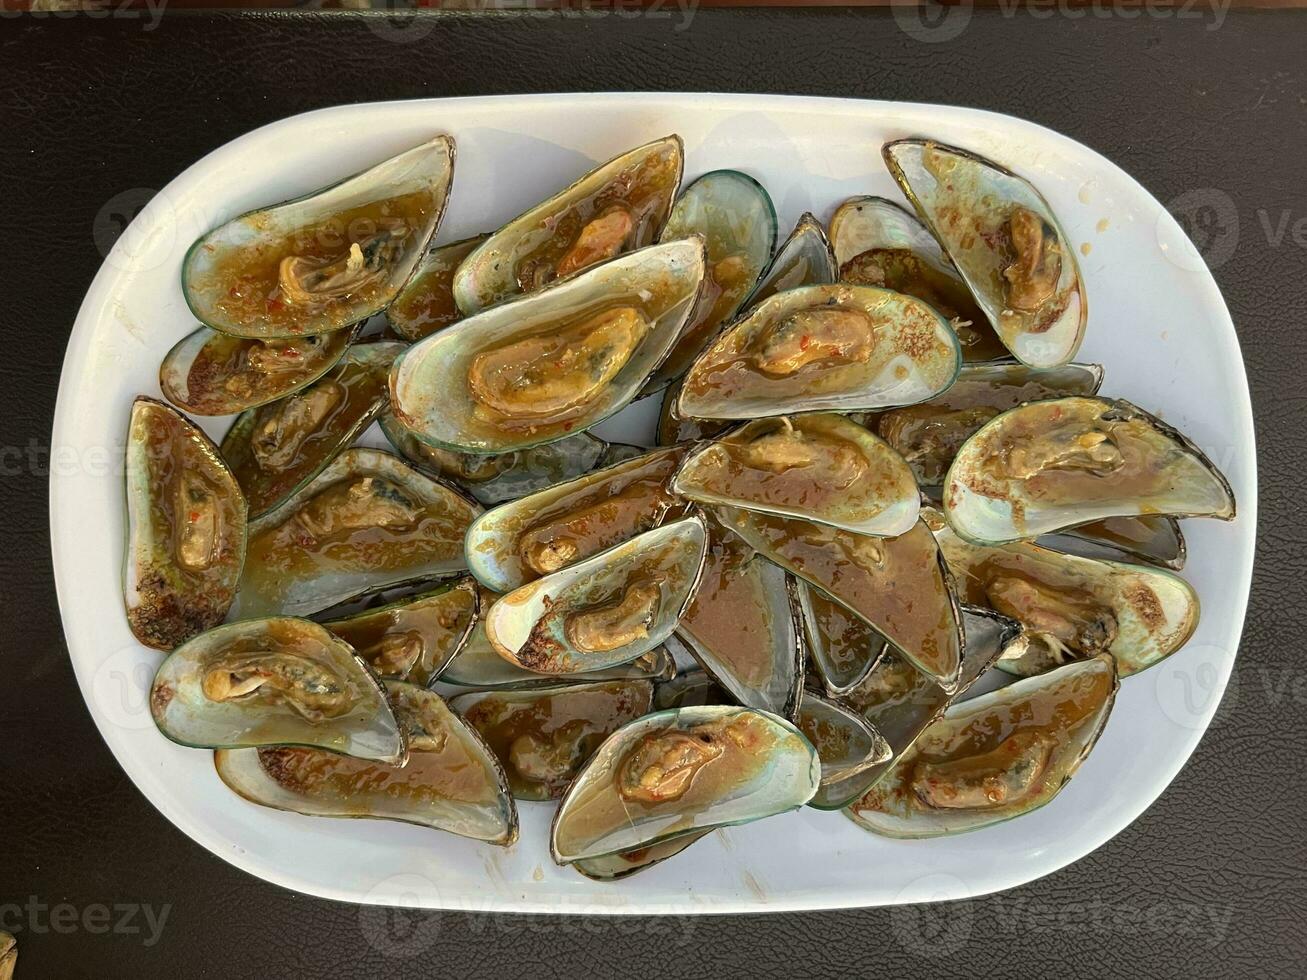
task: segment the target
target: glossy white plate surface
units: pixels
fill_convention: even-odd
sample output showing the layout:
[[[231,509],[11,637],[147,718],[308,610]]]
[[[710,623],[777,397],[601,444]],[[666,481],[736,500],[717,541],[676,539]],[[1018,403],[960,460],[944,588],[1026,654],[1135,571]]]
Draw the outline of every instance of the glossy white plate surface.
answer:
[[[1020,884],[1075,861],[1120,831],[1156,798],[1184,764],[1212,717],[1236,655],[1250,584],[1257,514],[1252,412],[1243,365],[1229,314],[1199,255],[1162,206],[1132,178],[1085,146],[1029,122],[973,110],[886,102],[703,94],[609,94],[474,98],[347,106],[294,117],[254,131],[199,160],[158,194],[121,237],[91,286],[70,337],[55,416],[51,495],[54,568],[68,646],[85,699],[106,742],[137,786],[173,823],[212,852],[253,874],[293,889],[343,900],[471,910],[588,913],[678,913],[814,909],[966,897]],[[493,228],[609,157],[671,131],[684,136],[687,179],[712,168],[738,168],[758,178],[775,198],[783,236],[806,209],[825,219],[846,196],[871,193],[899,197],[878,153],[885,140],[923,134],[988,155],[1031,179],[1050,202],[1079,254],[1091,315],[1080,359],[1106,365],[1104,393],[1134,400],[1185,431],[1225,470],[1239,502],[1238,522],[1186,521],[1189,578],[1202,598],[1203,619],[1189,646],[1159,666],[1125,681],[1102,741],[1067,789],[1047,807],[1013,822],[954,838],[907,843],[874,837],[839,814],[808,809],[711,835],[681,856],[623,882],[599,884],[550,862],[546,844],[552,805],[522,803],[521,839],[507,851],[406,824],[304,817],[256,807],[227,792],[206,753],[167,742],[151,724],[144,696],[161,655],[136,644],[124,620],[120,579],[124,517],[121,460],[130,403],[138,392],[158,396],[157,365],[172,344],[196,326],[182,298],[177,275],[187,246],[209,228],[243,211],[293,197],[375,163],[442,131],[454,135],[458,150],[453,196],[438,240],[450,241]],[[602,426],[602,435],[648,441],[655,406],[647,401]],[[226,419],[204,422],[219,437]]]

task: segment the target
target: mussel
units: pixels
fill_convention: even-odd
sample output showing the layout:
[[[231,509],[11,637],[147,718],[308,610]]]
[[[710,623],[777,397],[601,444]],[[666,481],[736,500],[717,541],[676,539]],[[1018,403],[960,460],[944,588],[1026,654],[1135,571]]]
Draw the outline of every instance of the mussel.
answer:
[[[516,294],[527,293],[654,242],[667,220],[682,176],[683,150],[679,136],[671,135],[629,151],[604,164],[554,196],[520,215],[481,243],[458,267],[452,290],[459,309],[469,315]]]
[[[467,641],[478,619],[479,593],[471,579],[466,577],[451,585],[446,585],[354,614],[324,622],[327,628],[351,645],[358,655],[382,678],[407,681],[423,686],[431,684]]]
[[[1073,248],[1044,198],[1029,182],[1001,166],[968,151],[922,139],[892,141],[883,148],[884,161],[920,217],[944,249],[1005,345],[1018,359],[1034,367],[1049,367],[1069,362],[1078,350],[1087,318],[1086,296]]]
[[[312,748],[287,746],[216,751],[214,764],[221,779],[240,796],[260,805],[316,816],[387,819],[411,823],[506,847],[517,839],[518,815],[503,771],[484,741],[434,693],[405,683],[390,682],[385,687],[395,715],[403,729],[410,753],[402,766],[360,759]]]
[[[695,597],[675,629],[686,650],[737,703],[792,718],[797,709],[803,681],[804,647],[796,623],[797,603],[794,584],[780,567],[767,561],[714,518],[706,516],[708,540],[704,567]]]
[[[382,431],[395,450],[419,470],[432,476],[455,483],[480,502],[489,505],[515,499],[578,477],[592,470],[612,454],[610,445],[584,431],[555,442],[498,455],[469,454],[425,444],[386,412],[378,419]]]
[[[593,472],[489,510],[474,522],[467,535],[466,552],[470,570],[484,586],[499,593],[507,593],[541,576],[550,574],[657,526],[677,502],[669,486],[685,452],[676,448],[655,451]]]
[[[724,331],[698,359],[684,379],[676,409],[683,418],[744,419],[811,411],[859,411],[913,404],[934,397],[954,382],[962,362],[957,337],[939,314],[919,299],[886,290],[848,285],[805,286],[774,295]]]
[[[615,666],[653,650],[671,634],[694,596],[705,557],[706,535],[703,520],[695,516],[658,527],[593,557],[531,582],[501,598],[486,612],[486,635],[494,649],[508,661],[537,673],[566,674]]]
[[[1182,578],[1162,569],[1063,554],[1025,541],[987,547],[968,542],[940,521],[937,514],[927,513],[942,552],[957,581],[961,601],[993,609],[1021,622],[1029,633],[1029,647],[1020,657],[1010,656],[999,665],[1016,673],[1035,673],[1069,660],[1111,652],[1123,677],[1147,668],[1182,647],[1196,628],[1201,613],[1197,594]]]
[[[234,421],[219,448],[244,491],[252,520],[266,514],[325,468],[336,455],[371,424],[386,404],[389,366],[405,345],[394,343],[368,343],[350,348],[334,370],[310,385],[278,401],[243,413]]]
[[[399,422],[428,444],[464,452],[496,454],[558,440],[599,423],[631,401],[674,343],[694,307],[704,275],[704,252],[698,239],[661,244],[626,255],[533,294],[473,315],[420,341],[398,359],[391,374],[391,410]]]
[[[736,170],[718,170],[702,175],[686,187],[677,200],[661,237],[664,242],[698,235],[704,242],[707,263],[703,287],[694,313],[664,361],[651,378],[645,391],[656,390],[684,373],[722,325],[733,318],[753,290],[775,247],[777,231],[776,216],[769,194],[756,180]]]
[[[1107,654],[1077,662],[952,706],[917,739],[912,748],[897,759],[891,771],[847,811],[860,826],[884,836],[919,839],[976,830],[1039,808],[1056,796],[1092,749],[1110,713],[1118,683],[1113,659]]]
[[[839,280],[839,271],[831,245],[819,221],[810,213],[803,213],[791,233],[778,249],[742,308],[750,308],[778,293],[803,286],[832,284]]]
[[[188,251],[182,270],[183,293],[194,315],[207,326],[233,336],[254,338],[307,337],[351,327],[388,306],[411,276],[441,221],[452,179],[455,143],[448,136],[440,136],[352,177],[286,203],[240,215],[201,237]]]
[[[413,343],[457,321],[462,315],[453,297],[453,281],[456,270],[467,256],[489,236],[481,235],[432,248],[421,261],[410,280],[387,309],[386,316],[391,327],[400,338]]]
[[[165,357],[160,369],[160,387],[170,402],[195,415],[221,415],[238,413],[283,398],[313,383],[339,361],[357,335],[357,330],[340,330],[321,336],[263,340],[230,336],[203,326],[178,342]]]
[[[389,762],[402,762],[407,747],[380,684],[350,646],[318,624],[303,619],[276,617],[229,624],[213,629],[180,646],[159,666],[150,691],[150,709],[157,727],[166,737],[183,745],[212,748],[244,748],[277,745],[313,746],[365,759]]]
[[[970,437],[958,452],[950,468],[943,491],[943,512],[955,530],[971,541],[994,544],[1030,538],[1108,517],[1145,515],[1208,516],[1230,521],[1235,516],[1235,501],[1228,481],[1207,457],[1178,431],[1128,402],[1091,397],[1071,397],[1028,403],[998,416]]]
[[[1002,356],[1007,352],[967,287],[930,232],[914,217],[897,204],[881,197],[854,197],[839,205],[830,221],[831,240],[839,267],[838,280],[852,284],[875,286],[909,294],[927,302],[948,319],[959,339],[965,361],[981,361]]]
[[[714,828],[751,821],[799,807],[810,800],[820,784],[820,762],[814,749],[795,727],[779,717],[752,709],[729,706],[705,706],[658,712],[622,727],[605,741],[571,785],[561,803],[551,833],[551,852],[556,863],[567,864],[629,852]]]
[[[722,523],[768,559],[821,590],[873,627],[915,666],[950,691],[956,686],[962,641],[960,617],[942,556],[928,526],[920,520],[907,532],[892,538],[867,536],[808,521],[726,508],[714,509]]]
[[[799,416],[759,419],[692,452],[677,473],[672,489],[689,499],[816,521],[859,533],[890,536],[906,532],[916,523],[919,507],[919,492],[911,471],[900,456],[880,438],[840,414],[816,413]]]
[[[168,651],[223,620],[233,602],[245,558],[247,506],[236,480],[207,436],[176,410],[151,398],[137,397],[131,410],[126,453],[127,542],[124,566],[124,597],[128,622],[134,635],[144,644]]]
[[[250,524],[247,556],[234,615],[241,617],[319,612],[347,599],[406,583],[452,574],[464,569],[463,539],[468,527],[481,508],[458,492],[413,470],[392,454],[355,447],[342,453],[321,473],[275,509]]]
[[[609,734],[651,711],[654,683],[647,679],[606,681],[522,690],[470,692],[453,697],[450,704],[482,737],[503,764],[513,796],[527,800],[546,800],[560,798],[577,772]]]

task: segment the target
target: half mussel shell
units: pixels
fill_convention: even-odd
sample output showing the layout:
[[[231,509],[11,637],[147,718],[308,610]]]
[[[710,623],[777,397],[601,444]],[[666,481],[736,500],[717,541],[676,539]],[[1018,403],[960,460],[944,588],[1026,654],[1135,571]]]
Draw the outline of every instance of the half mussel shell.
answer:
[[[944,514],[957,533],[979,543],[999,543],[1034,537],[1110,517],[1151,515],[1204,516],[1228,520],[1235,516],[1235,502],[1229,483],[1211,461],[1177,430],[1128,402],[1094,397],[1070,397],[1026,404],[998,416],[974,434],[959,450],[949,470],[943,494]]]
[[[1106,723],[1119,685],[1112,657],[1105,655],[1073,663],[950,707],[896,762],[891,771],[847,811],[857,824],[888,837],[921,839],[976,830],[1037,809],[1056,796],[1091,750]]]
[[[690,453],[673,482],[674,492],[705,504],[720,504],[810,520],[864,534],[891,536],[907,532],[917,521],[920,496],[914,476],[901,456],[880,438],[844,416],[831,413],[815,413],[801,416],[758,419]]]
[[[906,139],[888,143],[882,150],[887,166],[924,223],[941,244],[1006,347],[1021,361],[1035,367],[1048,367],[1069,362],[1078,350],[1087,318],[1087,303],[1073,247],[1044,198],[1029,182],[1001,166],[968,151],[921,139]]]
[[[694,313],[665,360],[647,384],[646,391],[656,390],[683,374],[724,323],[733,318],[753,290],[774,249],[777,235],[776,214],[769,194],[754,178],[734,170],[717,170],[703,175],[687,186],[677,199],[660,240],[669,241],[697,236],[704,241],[706,260],[704,284]]]
[[[518,799],[542,801],[561,797],[573,778],[601,743],[617,729],[651,712],[654,682],[647,680],[619,680],[521,690],[471,692],[455,696],[449,704],[480,734],[502,763],[513,795]]]
[[[379,682],[348,645],[318,624],[296,618],[276,617],[229,624],[213,629],[180,646],[159,666],[150,691],[150,708],[157,727],[167,738],[184,745],[209,748],[247,748],[275,745],[312,746],[366,759],[397,763],[405,757],[405,742]]]
[[[704,275],[704,252],[698,239],[660,244],[626,255],[526,297],[485,310],[420,341],[398,359],[391,375],[392,412],[398,421],[426,443],[463,452],[496,454],[554,441],[593,426],[631,402],[675,342],[694,307]]]
[[[405,345],[395,343],[372,343],[353,346],[333,370],[312,384],[276,402],[243,413],[231,424],[220,449],[245,493],[252,520],[269,512],[320,472],[374,421],[388,400],[387,382],[390,365]]]
[[[702,518],[692,517],[651,530],[596,556],[525,585],[492,604],[485,617],[487,638],[502,658],[536,673],[565,674],[613,667],[651,651],[670,636],[694,596],[705,557],[706,533]]]
[[[559,865],[630,851],[717,827],[743,823],[799,807],[810,800],[820,784],[820,762],[813,747],[791,723],[769,713],[733,706],[704,706],[650,714],[618,730],[604,742],[567,791],[556,814],[551,835],[551,853]]]
[[[550,283],[653,243],[666,222],[683,173],[683,150],[680,136],[671,135],[639,147],[610,160],[554,196],[521,214],[480,244],[457,269],[452,290],[458,307],[468,316],[517,294],[532,292]]]
[[[182,268],[183,292],[192,312],[201,322],[220,332],[247,338],[307,337],[351,327],[386,308],[411,276],[441,221],[452,179],[455,143],[448,136],[439,136],[355,176],[292,201],[243,214],[204,235],[189,249]]]
[[[474,582],[466,577],[457,582],[324,623],[330,631],[348,643],[382,679],[407,681],[422,686],[431,684],[467,641],[478,619],[479,595]]]
[[[132,405],[126,448],[127,541],[124,565],[124,597],[128,622],[134,635],[148,646],[168,650],[223,621],[234,599],[246,553],[247,506],[236,480],[207,435],[177,411],[159,401],[139,396]]]
[[[234,414],[283,398],[316,381],[340,360],[358,332],[346,329],[321,336],[268,340],[234,337],[202,326],[176,344],[165,357],[160,369],[160,387],[169,401],[192,414],[208,416]]]
[[[274,510],[250,524],[247,556],[234,615],[241,618],[279,614],[307,616],[352,598],[403,584],[457,573],[465,568],[463,541],[467,528],[481,509],[457,491],[414,470],[392,454],[358,447],[344,451],[323,471]]]
[[[932,398],[954,382],[961,362],[958,339],[941,315],[915,297],[871,287],[835,285],[802,287],[774,295],[725,330],[699,358],[684,379],[676,411],[684,418],[745,419],[814,411],[859,411],[913,404]]]
[[[500,593],[511,592],[530,581],[587,558],[660,524],[677,501],[669,486],[685,452],[679,447],[650,452],[496,507],[478,518],[469,529],[466,545],[467,561],[474,576],[487,588]]]
[[[503,772],[494,756],[476,733],[434,693],[409,684],[390,682],[385,686],[396,717],[405,731],[409,753],[404,765],[387,765],[310,748],[288,746],[226,750],[215,752],[215,765],[222,780],[241,797],[261,805],[316,816],[387,819],[416,824],[497,845],[509,845],[517,839],[518,815]]]

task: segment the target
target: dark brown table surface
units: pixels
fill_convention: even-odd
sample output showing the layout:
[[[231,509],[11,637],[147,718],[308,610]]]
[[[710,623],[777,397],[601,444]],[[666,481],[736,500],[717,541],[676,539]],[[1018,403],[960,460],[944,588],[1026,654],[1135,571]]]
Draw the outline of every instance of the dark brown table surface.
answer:
[[[1301,675],[1307,602],[1307,535],[1303,534],[1307,310],[1307,18],[1297,13],[1147,8],[1106,16],[976,11],[968,23],[941,21],[934,34],[905,29],[888,11],[699,11],[690,18],[670,5],[671,15],[443,15],[413,25],[338,15],[168,15],[161,23],[91,14],[0,19],[0,494],[0,591],[5,609],[0,654],[0,925],[19,936],[19,980],[146,978],[711,976],[1302,977],[1307,949],[1306,683]],[[945,906],[742,917],[623,920],[370,912],[286,892],[234,869],[192,843],[144,800],[109,755],[84,707],[67,660],[50,569],[46,519],[50,424],[67,332],[116,227],[112,212],[132,209],[201,155],[254,127],[300,111],[348,101],[509,92],[662,88],[817,94],[958,103],[1012,113],[1052,126],[1111,157],[1184,218],[1211,260],[1239,331],[1254,396],[1261,475],[1261,529],[1251,608],[1233,684],[1213,726],[1180,776],[1145,815],[1103,848],[1063,871],[1005,894]]]

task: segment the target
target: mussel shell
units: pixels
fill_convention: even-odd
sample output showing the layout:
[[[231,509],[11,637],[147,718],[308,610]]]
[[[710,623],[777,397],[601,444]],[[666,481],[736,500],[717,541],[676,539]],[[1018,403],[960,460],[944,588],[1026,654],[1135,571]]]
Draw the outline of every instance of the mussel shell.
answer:
[[[455,483],[480,502],[488,506],[519,498],[578,477],[592,470],[603,460],[609,447],[603,440],[587,432],[582,432],[558,441],[498,456],[467,454],[429,446],[400,424],[388,413],[383,413],[378,421],[383,433],[397,452],[423,473]]]
[[[694,516],[655,528],[599,554],[516,589],[491,606],[485,617],[487,639],[501,656],[520,667],[546,674],[569,674],[613,667],[653,650],[670,636],[694,597],[705,559],[707,537],[703,519]],[[600,649],[580,650],[569,629],[574,617],[610,607],[624,598],[635,583],[655,587],[659,595],[650,619],[632,638],[616,646]]]
[[[350,646],[316,623],[287,616],[231,623],[209,631],[180,646],[159,666],[150,691],[150,708],[157,727],[168,738],[183,745],[206,748],[246,748],[274,745],[312,746],[365,759],[394,762],[404,759],[405,742],[379,682]],[[216,701],[206,693],[204,680],[230,657],[239,665],[241,658],[265,655],[291,657],[312,663],[326,672],[350,699],[347,712],[313,718],[287,704],[283,698],[262,698],[258,692]]]
[[[721,507],[714,511],[723,524],[765,557],[813,585],[871,625],[920,670],[951,691],[957,682],[963,628],[948,571],[929,527],[920,520],[907,533],[891,538],[875,538],[806,521]]]
[[[686,498],[707,504],[721,504],[824,523],[862,534],[893,536],[909,531],[917,521],[920,495],[914,476],[903,458],[881,438],[845,417],[834,413],[817,413],[787,418],[761,418],[690,452],[673,481],[673,490]],[[763,461],[760,466],[744,449],[757,440],[789,433],[845,450],[845,461],[857,465],[857,472],[847,476],[822,470],[819,463],[796,461],[782,469]]]
[[[1052,368],[1034,368],[1012,361],[964,363],[954,384],[946,391],[925,403],[867,415],[858,420],[884,439],[907,460],[921,486],[941,485],[959,447],[993,417],[1026,402],[1072,395],[1095,395],[1103,379],[1103,367],[1095,364],[1068,364]]]
[[[654,710],[661,710],[706,705],[732,704],[736,703],[727,690],[723,687],[705,670],[695,662],[691,667],[656,683],[654,694]],[[667,647],[673,655],[687,662],[693,661],[693,653],[675,634],[667,642]]]
[[[1150,515],[1131,517],[1111,517],[1066,529],[1055,534],[1039,538],[1036,543],[1049,548],[1093,558],[1106,557],[1112,559],[1143,562],[1176,571],[1184,567],[1187,554],[1185,539],[1176,518]]]
[[[454,140],[442,135],[336,184],[273,207],[248,212],[207,233],[191,246],[183,263],[181,286],[194,316],[209,327],[236,336],[260,338],[311,336],[353,326],[387,307],[412,274],[440,223],[452,180],[454,157]],[[343,254],[365,226],[372,232],[391,209],[415,224],[384,276],[364,289],[309,307],[279,299],[278,268],[281,259],[330,244],[329,254]],[[232,302],[233,276],[241,283],[240,295],[250,297],[246,309],[225,308]],[[262,263],[262,270],[241,270],[241,260]]]
[[[566,538],[576,548],[575,563],[658,525],[676,501],[669,486],[685,451],[675,448],[656,450],[555,485],[489,510],[472,524],[467,534],[466,549],[469,570],[487,589],[505,594],[539,577],[535,569],[528,565],[521,552],[524,535],[557,525],[561,534],[568,519],[584,513],[583,533]]]
[[[478,591],[471,578],[463,578],[454,584],[444,586],[339,619],[323,623],[329,630],[351,645],[359,656],[383,679],[407,681],[422,686],[430,685],[467,641],[478,619],[479,601]],[[391,650],[398,642],[411,662],[401,667],[391,660]]]
[[[572,684],[527,690],[485,691],[458,694],[449,703],[495,752],[507,775],[509,787],[517,799],[544,801],[561,797],[578,770],[613,731],[651,711],[653,682],[647,679]]]
[[[729,420],[682,419],[677,410],[682,379],[677,379],[665,389],[662,398],[656,432],[656,441],[659,446],[672,446],[683,443],[710,439],[732,428],[736,423]]]
[[[957,337],[944,319],[928,305],[913,297],[877,288],[838,284],[802,287],[773,295],[727,328],[698,359],[685,377],[677,406],[680,417],[703,419],[748,419],[813,411],[861,411],[913,404],[932,398],[954,382],[962,360]],[[845,359],[844,363],[815,360],[789,374],[769,377],[750,362],[754,349],[790,316],[834,309],[867,316],[870,331],[864,336],[870,345],[866,360]]]
[[[960,276],[929,231],[919,220],[898,204],[882,197],[852,197],[838,206],[830,221],[832,243],[839,266],[839,280],[856,284],[878,286],[914,295],[931,305],[946,317],[958,334],[964,361],[981,361],[1006,355],[1006,349]]]
[[[775,715],[735,706],[704,706],[653,713],[622,728],[607,739],[575,779],[559,806],[551,831],[551,854],[557,863],[566,864],[651,846],[688,833],[747,822],[797,808],[812,798],[820,783],[820,763],[814,749],[792,724]],[[757,743],[746,747],[728,736],[715,743],[723,751],[699,767],[680,797],[651,803],[624,798],[615,784],[633,755],[652,738],[686,732],[691,739],[708,728],[724,731],[733,727],[740,742]]]
[[[386,317],[395,333],[406,341],[415,342],[448,326],[463,317],[453,297],[453,283],[455,271],[465,258],[488,238],[487,234],[432,247],[420,262],[412,277],[386,310]]]
[[[496,454],[558,440],[599,423],[629,403],[670,349],[693,310],[704,276],[704,252],[699,240],[684,240],[650,247],[616,259],[514,301],[482,311],[418,342],[396,361],[391,377],[392,410],[397,420],[426,443],[465,452]],[[477,355],[552,332],[563,324],[581,326],[599,316],[626,307],[638,310],[652,326],[607,384],[587,401],[532,419],[492,418],[477,401],[469,380]]]
[[[1030,538],[1109,517],[1151,515],[1204,516],[1233,520],[1236,505],[1228,481],[1207,457],[1177,430],[1128,402],[1094,397],[1070,397],[1026,404],[999,415],[976,432],[959,450],[946,477],[943,499],[945,516],[956,531],[971,541],[994,544]],[[1012,470],[1031,456],[1040,459],[1040,439],[1054,454],[1074,454],[1070,462],[1033,468],[1029,474]],[[1086,439],[1102,439],[1091,450],[1107,445],[1117,456],[1110,464],[1073,458],[1077,452],[1083,459]]]
[[[127,529],[123,577],[126,614],[132,633],[144,644],[168,651],[223,620],[233,602],[245,558],[247,506],[236,480],[207,436],[176,410],[159,401],[141,396],[134,401],[130,417],[125,461]],[[206,555],[188,561],[182,554],[185,529],[192,528],[203,534],[196,506],[208,504],[215,513]]]
[[[172,403],[193,414],[204,416],[234,414],[283,398],[314,382],[336,364],[357,335],[357,330],[341,330],[321,336],[267,342],[255,339],[234,337],[205,327],[201,327],[177,343],[164,358],[160,368],[160,383],[163,393]],[[275,350],[280,363],[275,372],[261,371],[250,364],[250,353]]]
[[[859,774],[890,760],[893,753],[887,741],[855,710],[835,700],[825,698],[805,690],[796,724],[816,749],[821,762],[821,785],[808,805],[818,809],[840,809],[859,794],[847,790]]]
[[[675,629],[687,651],[736,703],[792,718],[797,710],[803,681],[804,647],[796,624],[797,602],[794,583],[782,569],[759,556],[742,541],[709,516],[706,559],[696,595]]]
[[[972,831],[1035,810],[1053,799],[1087,756],[1102,731],[1111,710],[1118,684],[1113,658],[1105,654],[1089,660],[1078,661],[950,707],[939,720],[930,725],[870,792],[846,811],[861,827],[887,837],[919,839]],[[980,791],[988,798],[988,805],[966,805],[959,795],[947,806],[930,805],[921,797],[923,773],[921,767],[986,755],[1011,738],[1026,735],[1046,738],[1043,760],[1027,783],[1009,803],[997,798],[1002,791],[992,785],[1013,772],[1009,766],[982,780]],[[972,753],[958,754],[969,744],[980,743]],[[947,799],[946,791],[934,789]]]
[[[922,731],[944,711],[947,706],[963,696],[981,676],[1006,655],[1019,655],[1026,650],[1026,638],[1017,622],[986,609],[962,606],[964,641],[957,690],[949,693],[891,652],[882,656],[857,688],[849,692],[844,701],[859,712],[887,742],[893,754],[890,760],[873,765],[828,788],[822,798],[833,804],[842,801],[846,805],[864,793],[888,772],[894,759],[905,753]]]
[[[718,170],[704,174],[689,184],[676,200],[660,240],[665,242],[697,235],[704,240],[706,256],[705,284],[694,313],[667,357],[646,385],[646,392],[657,390],[684,373],[722,325],[734,317],[754,288],[775,247],[777,234],[776,213],[769,194],[754,178],[735,170]]]
[[[828,695],[838,698],[857,688],[888,650],[888,641],[862,619],[815,587],[800,580],[797,590],[805,639],[810,662],[816,670]]]
[[[284,747],[227,750],[214,753],[218,774],[232,790],[253,803],[307,815],[385,819],[417,824],[497,845],[509,845],[517,839],[518,816],[503,772],[494,756],[476,733],[434,693],[406,684],[391,682],[386,687],[396,715],[409,733],[413,747],[404,766],[368,762],[314,749]]]
[[[1043,197],[1029,182],[1001,166],[967,151],[920,139],[906,139],[889,143],[882,149],[885,163],[924,223],[946,251],[1005,345],[1019,360],[1036,367],[1048,367],[1071,361],[1079,347],[1087,318],[1087,304],[1074,249]],[[1004,273],[1015,257],[1004,243],[1011,240],[1005,226],[1016,207],[1036,215],[1053,235],[1061,267],[1051,295],[1030,313],[1009,308]]]
[[[244,412],[232,423],[219,448],[244,491],[252,520],[269,512],[322,471],[340,451],[350,444],[374,421],[386,404],[389,365],[405,346],[398,343],[370,343],[352,346],[329,374],[284,400]],[[291,399],[311,399],[318,386],[328,386],[338,391],[338,401],[316,425],[299,437],[293,456],[282,465],[268,466],[256,453],[254,443],[259,437],[259,426],[268,418],[291,408]]]
[[[622,251],[640,248],[653,243],[669,216],[683,170],[683,145],[679,136],[671,135],[633,149],[603,164],[552,197],[521,214],[493,234],[472,252],[456,271],[453,290],[458,307],[468,316],[524,290],[519,277],[523,263],[532,260],[541,249],[549,250],[551,240],[560,228],[574,229],[572,237],[605,208],[618,204],[632,206],[638,219]],[[554,264],[563,255],[547,257]]]
[[[279,613],[301,615],[322,611],[344,600],[407,583],[453,574],[466,568],[462,544],[468,526],[481,508],[453,489],[414,470],[389,453],[357,447],[342,452],[328,467],[274,510],[250,524],[247,557],[234,615],[245,618]],[[342,528],[348,535],[328,528],[320,535],[305,528],[302,514],[324,506],[333,498],[319,495],[340,494],[350,487],[361,490],[371,485],[369,481],[379,481],[389,503],[391,486],[402,488],[403,506],[418,506],[416,523],[399,523],[394,529],[380,526],[370,517],[364,526]]]
[[[467,642],[441,673],[439,682],[453,686],[482,689],[509,690],[539,689],[560,684],[560,677],[529,671],[506,660],[497,654],[486,637],[484,623],[487,600],[483,594],[483,611]],[[628,662],[600,670],[568,674],[566,683],[576,683],[615,680],[665,680],[674,677],[676,666],[673,658],[665,647],[661,646]]]
[[[803,286],[833,284],[839,280],[838,265],[824,229],[814,215],[805,212],[799,219],[791,233],[781,245],[742,308],[750,308],[778,293]]]
[[[962,601],[984,606],[994,605],[990,593],[996,576],[1016,577],[1081,605],[1090,603],[1110,614],[1115,634],[1105,648],[1115,657],[1121,676],[1129,676],[1160,661],[1183,646],[1196,628],[1201,611],[1198,596],[1183,578],[1158,568],[1076,556],[1047,549],[1026,541],[997,546],[979,546],[968,542],[947,527],[939,526],[935,532],[942,551],[955,576]],[[1048,652],[1033,631],[1041,624],[1034,621],[1026,625],[1032,630],[1031,650],[1022,656],[1007,656],[999,666],[1021,673],[1040,670],[1049,663]],[[1024,610],[1006,606],[1000,611],[1018,618]]]
[[[656,844],[610,855],[605,855],[573,861],[570,866],[587,877],[601,881],[620,880],[675,856],[713,830],[704,830],[685,833],[662,841]]]

